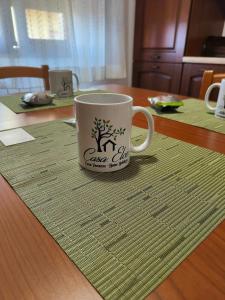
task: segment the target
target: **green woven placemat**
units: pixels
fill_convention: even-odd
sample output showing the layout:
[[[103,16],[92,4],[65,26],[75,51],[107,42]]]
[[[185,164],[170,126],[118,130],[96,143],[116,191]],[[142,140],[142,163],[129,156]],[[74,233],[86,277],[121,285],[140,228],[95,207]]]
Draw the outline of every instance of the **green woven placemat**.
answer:
[[[105,299],[133,299],[138,300],[142,299],[167,277],[170,272],[224,219],[225,211],[225,156],[194,145],[182,142],[159,134],[155,134],[152,146],[141,154],[133,154],[129,166],[122,170],[112,173],[95,173],[79,168],[76,133],[74,128],[59,121],[55,121],[24,128],[37,139],[27,143],[8,147],[0,146],[0,171],[26,204],[87,278]],[[133,143],[140,143],[145,132],[143,129],[133,129]]]
[[[20,96],[23,94],[19,95],[15,95],[5,96],[0,97],[0,102],[2,103],[14,112],[17,113],[22,113],[32,111],[42,110],[52,108],[57,108],[62,107],[69,106],[73,105],[75,96],[83,94],[93,93],[100,92],[106,92],[102,90],[88,90],[86,91],[81,91],[74,93],[74,97],[63,98],[56,98],[54,99],[52,104],[48,105],[41,106],[35,107],[28,107],[30,106],[25,107],[21,105],[21,101]]]
[[[177,109],[177,112],[173,113],[160,113],[156,111],[152,108],[149,108],[150,112],[155,115],[166,118],[196,126],[204,128],[225,134],[225,118],[216,118],[213,114],[208,112],[204,102],[203,100],[193,99],[188,99],[184,100],[184,104],[185,105]],[[216,105],[215,102],[211,105],[214,106]]]

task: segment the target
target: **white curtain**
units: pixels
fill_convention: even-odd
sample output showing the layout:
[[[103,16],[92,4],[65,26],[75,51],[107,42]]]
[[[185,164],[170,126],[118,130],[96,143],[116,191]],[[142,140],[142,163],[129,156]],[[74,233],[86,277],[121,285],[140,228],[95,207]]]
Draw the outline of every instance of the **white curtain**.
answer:
[[[134,4],[134,0],[24,0],[0,0],[0,66],[13,65],[39,66],[43,64],[48,64],[51,69],[70,69],[76,72],[82,82],[90,82],[108,79],[119,79],[127,77],[127,60],[130,42],[128,44],[129,21],[129,6]],[[11,92],[29,89],[30,90],[40,88],[41,84],[39,79],[13,79],[0,81],[0,89]]]

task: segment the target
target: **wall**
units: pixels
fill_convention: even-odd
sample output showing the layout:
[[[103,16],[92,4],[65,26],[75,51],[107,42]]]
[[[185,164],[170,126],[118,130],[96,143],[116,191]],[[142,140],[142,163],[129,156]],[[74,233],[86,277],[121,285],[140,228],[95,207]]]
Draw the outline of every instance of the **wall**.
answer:
[[[133,57],[133,48],[134,34],[135,14],[135,5],[136,1],[134,0],[123,0],[126,2],[127,10],[127,15],[125,16],[127,19],[127,42],[126,40],[127,47],[126,51],[127,55],[127,77],[123,79],[107,80],[95,82],[92,82],[91,85],[98,84],[102,84],[106,83],[113,84],[118,84],[131,86],[132,84],[132,77]],[[88,85],[84,85],[85,88]]]

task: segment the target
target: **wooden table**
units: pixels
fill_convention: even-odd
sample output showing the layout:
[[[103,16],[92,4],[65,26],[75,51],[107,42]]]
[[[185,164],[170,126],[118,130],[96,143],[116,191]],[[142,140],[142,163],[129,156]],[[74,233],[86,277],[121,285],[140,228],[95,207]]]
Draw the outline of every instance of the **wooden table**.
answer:
[[[75,265],[70,260],[3,178],[0,175],[0,299],[36,299],[89,300],[102,299],[99,295]],[[146,299],[157,300],[163,299],[171,300],[186,299],[190,300],[217,299],[225,299],[225,221],[210,234],[208,238],[199,245],[176,269],[171,275],[149,295]],[[157,132],[225,154],[225,135],[200,128],[155,116],[155,127]],[[69,107],[17,114],[12,112],[0,103],[0,130],[8,129],[51,120],[70,117],[74,115],[73,108]],[[159,92],[114,85],[106,85],[100,87],[133,96],[135,105],[148,106],[147,96],[157,96]],[[146,128],[145,118],[140,114],[134,118],[134,124]]]

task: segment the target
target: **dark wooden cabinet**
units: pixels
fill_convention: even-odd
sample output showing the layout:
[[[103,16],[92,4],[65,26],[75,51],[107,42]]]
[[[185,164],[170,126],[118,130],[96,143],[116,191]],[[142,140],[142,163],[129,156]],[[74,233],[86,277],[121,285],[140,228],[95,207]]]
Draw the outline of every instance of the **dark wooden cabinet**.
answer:
[[[136,3],[135,34],[134,45],[134,61],[172,62],[181,62],[184,51],[187,29],[191,0],[137,0]]]
[[[148,89],[167,92],[172,93],[179,93],[179,85],[181,74],[182,68],[182,64],[162,63],[135,63],[133,68],[134,76],[133,78],[137,85],[137,86]]]
[[[133,79],[133,86],[145,88],[172,93],[178,93],[182,68],[182,59],[184,52],[187,29],[191,0],[136,0],[136,7],[135,31],[134,48]]]
[[[212,36],[220,36],[222,35],[225,18],[225,11],[224,6],[225,0],[192,0],[191,12],[190,13],[188,30],[187,35],[187,40],[185,50],[185,56],[199,56],[203,55],[205,50],[204,48],[207,37]]]
[[[201,56],[204,42],[209,34],[218,35],[222,35],[222,33],[225,17],[225,12],[222,4],[225,0],[136,0],[135,32],[134,41],[133,72],[133,86],[152,89],[172,93],[180,93],[198,98],[203,69],[207,68],[211,68],[216,71],[222,70],[218,65],[207,65],[184,64],[183,77],[181,77],[182,71],[182,59],[184,55],[190,56],[192,55]]]
[[[184,64],[183,65],[183,69],[181,83],[180,94],[192,97],[198,98],[199,96],[200,87],[203,74],[204,70],[213,70],[216,72],[220,73],[224,73],[225,71],[225,65],[211,64],[200,64],[186,63]]]

